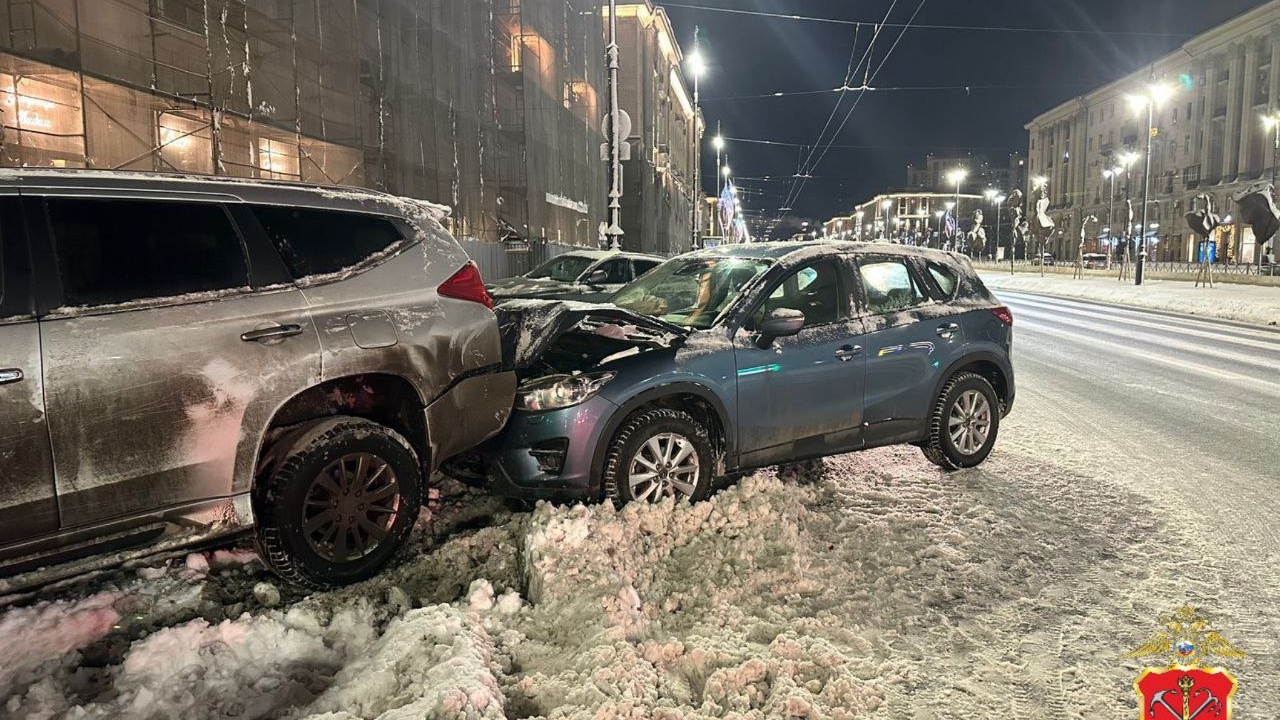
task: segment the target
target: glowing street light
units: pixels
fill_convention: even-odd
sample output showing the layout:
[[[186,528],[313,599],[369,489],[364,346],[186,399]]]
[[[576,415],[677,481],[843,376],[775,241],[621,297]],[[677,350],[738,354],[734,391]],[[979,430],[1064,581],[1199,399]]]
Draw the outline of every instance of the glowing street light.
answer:
[[[1158,84],[1148,87],[1145,92],[1128,96],[1128,101],[1136,114],[1145,109],[1147,113],[1147,148],[1143,181],[1143,206],[1141,227],[1146,228],[1149,224],[1149,217],[1151,158],[1153,141],[1156,131],[1154,124],[1154,110],[1173,96],[1174,90],[1167,85]],[[1143,281],[1143,273],[1147,251],[1146,231],[1142,231],[1139,239],[1140,243],[1135,269],[1134,284],[1140,286]]]
[[[946,178],[948,182],[956,185],[955,196],[955,201],[958,215],[959,210],[961,185],[969,174],[967,170],[963,168],[957,168],[948,172]]]

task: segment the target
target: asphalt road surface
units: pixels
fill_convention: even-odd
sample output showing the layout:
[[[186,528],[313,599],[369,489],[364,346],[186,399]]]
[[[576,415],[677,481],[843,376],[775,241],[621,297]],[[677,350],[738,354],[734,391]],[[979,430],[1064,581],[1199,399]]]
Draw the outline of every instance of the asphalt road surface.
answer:
[[[1008,609],[1004,621],[1029,630],[1014,656],[1031,665],[1011,711],[1046,709],[1054,716],[1069,716],[1085,707],[1103,712],[1125,693],[1136,702],[1127,686],[1116,696],[1113,684],[1132,672],[1133,663],[1117,656],[1149,637],[1157,615],[1187,603],[1203,608],[1219,631],[1250,656],[1244,660],[1218,660],[1241,677],[1242,717],[1273,716],[1280,684],[1280,476],[1280,334],[1275,329],[1005,291],[998,295],[1013,309],[1018,397],[993,461],[979,471],[977,481],[993,491],[1006,486],[1009,508],[1041,503],[1057,489],[1057,523],[1041,529],[1043,541],[1061,548],[1042,570],[1043,593],[1028,607]]]

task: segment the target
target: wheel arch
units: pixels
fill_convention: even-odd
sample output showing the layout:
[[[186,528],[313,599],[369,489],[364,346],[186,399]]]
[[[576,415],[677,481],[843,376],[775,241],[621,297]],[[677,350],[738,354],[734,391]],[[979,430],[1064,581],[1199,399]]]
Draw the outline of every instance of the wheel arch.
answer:
[[[593,452],[591,484],[593,492],[603,493],[603,474],[610,444],[627,420],[638,412],[654,407],[665,407],[684,410],[706,425],[718,458],[715,473],[722,473],[732,466],[736,453],[736,439],[727,407],[714,391],[701,384],[690,382],[679,382],[660,385],[640,393],[624,402],[608,421]]]
[[[995,390],[1001,406],[1001,416],[1006,415],[1012,402],[1011,370],[1007,362],[995,353],[986,350],[966,355],[956,360],[940,375],[931,395],[931,403],[935,401],[949,381],[959,373],[970,372],[986,379]]]
[[[274,451],[289,436],[327,418],[338,416],[356,417],[372,421],[395,430],[409,442],[423,465],[429,463],[430,449],[425,411],[426,403],[416,386],[403,376],[389,373],[367,373],[330,379],[297,393],[276,408],[254,448],[254,463],[250,489],[257,486],[259,477],[273,469],[280,459]]]

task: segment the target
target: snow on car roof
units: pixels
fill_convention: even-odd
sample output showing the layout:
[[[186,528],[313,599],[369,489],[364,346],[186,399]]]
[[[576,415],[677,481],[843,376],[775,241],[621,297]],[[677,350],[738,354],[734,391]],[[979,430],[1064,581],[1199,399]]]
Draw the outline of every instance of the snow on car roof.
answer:
[[[37,168],[2,168],[0,172],[0,187],[8,187],[115,191],[160,192],[180,193],[188,197],[203,195],[243,201],[384,213],[413,217],[425,214],[438,222],[449,216],[450,207],[424,200],[393,195],[375,190],[349,186],[321,185],[298,182],[208,175],[81,169]]]

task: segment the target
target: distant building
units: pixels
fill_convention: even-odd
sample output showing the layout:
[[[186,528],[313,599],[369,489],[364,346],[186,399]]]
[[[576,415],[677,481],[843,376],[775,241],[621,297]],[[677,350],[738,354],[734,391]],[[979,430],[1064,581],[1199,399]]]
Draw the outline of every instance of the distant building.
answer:
[[[878,195],[856,206],[850,216],[838,217],[823,224],[829,235],[837,235],[843,239],[881,241],[939,247],[940,212],[955,211],[959,228],[966,229],[972,226],[974,211],[981,208],[984,212],[984,224],[994,226],[993,209],[982,195],[962,193],[959,197],[960,205],[956,208],[956,194],[918,191],[905,191]],[[987,236],[994,239],[994,234],[989,231]]]
[[[907,180],[906,189],[944,193],[955,192],[955,184],[947,180],[948,173],[958,169],[966,171],[967,175],[961,186],[961,192],[980,194],[988,188],[996,188],[1005,193],[1023,185],[1018,182],[1026,172],[1025,157],[1018,153],[1011,154],[995,163],[987,155],[966,153],[953,155],[927,155],[923,164],[912,164],[907,166]]]
[[[1144,91],[1152,81],[1167,85],[1174,93],[1156,112],[1151,168],[1148,238],[1152,259],[1188,261],[1197,257],[1197,242],[1183,220],[1197,194],[1209,193],[1223,217],[1235,215],[1234,195],[1256,184],[1269,182],[1275,172],[1274,131],[1263,126],[1263,115],[1280,109],[1280,0],[1273,0],[1187,41],[1181,49],[1124,78],[1062,104],[1034,118],[1026,127],[1029,133],[1029,175],[1047,177],[1053,214],[1064,231],[1048,249],[1058,257],[1075,257],[1081,219],[1093,214],[1100,222],[1089,233],[1088,252],[1115,246],[1128,223],[1122,212],[1126,196],[1134,201],[1135,223],[1141,223],[1144,160],[1139,157],[1115,184],[1115,212],[1109,216],[1111,183],[1102,172],[1118,165],[1125,152],[1146,153],[1147,112],[1134,112],[1125,95]],[[1217,257],[1228,262],[1255,263],[1260,252],[1251,229],[1234,220],[1221,228],[1214,238]]]

